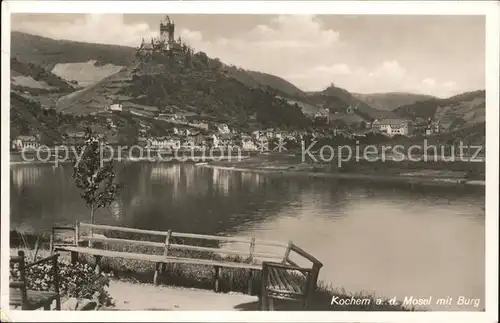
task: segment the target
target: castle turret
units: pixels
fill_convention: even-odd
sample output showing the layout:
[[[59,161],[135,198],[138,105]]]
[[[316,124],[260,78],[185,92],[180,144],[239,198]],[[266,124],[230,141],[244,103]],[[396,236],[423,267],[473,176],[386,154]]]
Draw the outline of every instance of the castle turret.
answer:
[[[175,40],[175,27],[174,23],[170,19],[168,15],[166,15],[164,20],[160,22],[160,38],[151,38],[149,42],[145,43],[143,39],[137,53],[142,55],[148,53],[152,53],[154,52],[172,55],[174,50],[175,51],[183,50],[182,43],[180,36],[178,41]]]
[[[165,43],[172,44],[176,41],[174,39],[175,29],[175,25],[170,19],[168,15],[167,14],[164,21],[160,23],[160,41]]]

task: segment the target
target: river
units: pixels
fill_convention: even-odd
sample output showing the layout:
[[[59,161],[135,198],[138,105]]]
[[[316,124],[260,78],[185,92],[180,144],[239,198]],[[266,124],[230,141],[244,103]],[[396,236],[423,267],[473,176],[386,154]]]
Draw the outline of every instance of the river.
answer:
[[[128,162],[117,165],[118,180],[124,187],[117,202],[95,214],[97,223],[120,225],[139,228],[210,234],[251,235],[261,238],[286,241],[292,240],[325,263],[320,273],[320,279],[348,292],[363,292],[391,298],[418,297],[463,297],[481,299],[479,308],[459,306],[454,302],[449,306],[431,306],[435,310],[479,310],[484,308],[485,279],[485,234],[484,193],[448,188],[403,188],[389,185],[353,183],[331,179],[286,177],[212,169],[186,164],[157,164]],[[88,221],[89,215],[71,178],[71,165],[54,168],[50,165],[11,165],[11,229],[29,232],[49,230],[53,225],[67,225],[79,221]]]

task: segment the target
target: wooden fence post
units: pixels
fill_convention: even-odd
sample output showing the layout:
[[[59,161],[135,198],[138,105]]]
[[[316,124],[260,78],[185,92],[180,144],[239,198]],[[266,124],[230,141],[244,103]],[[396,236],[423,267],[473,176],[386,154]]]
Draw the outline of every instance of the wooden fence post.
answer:
[[[282,263],[287,263],[288,258],[290,254],[293,243],[294,242],[290,241],[288,243],[287,249],[286,247],[285,253],[283,258]]]
[[[53,227],[51,232],[49,245],[50,255],[52,255],[54,251],[54,229]]]
[[[168,256],[168,252],[170,244],[170,237],[172,232],[173,231],[169,230],[168,229],[165,241],[165,243],[164,256],[166,257]]]
[[[75,246],[79,246],[79,221],[76,221],[75,225],[74,238],[74,244]]]
[[[274,302],[274,298],[269,298],[268,301],[269,305],[268,308],[270,311],[274,311],[275,309]]]
[[[253,263],[253,255],[255,251],[255,236],[253,236],[250,243],[249,256],[250,263]]]
[[[101,274],[101,258],[103,258],[99,255],[95,255],[96,265],[95,270],[96,274]]]
[[[21,309],[23,310],[27,310],[28,308],[27,295],[27,291],[25,271],[25,256],[24,251],[20,250],[18,252],[18,256],[22,258],[21,259],[19,263],[20,281],[24,284],[21,288],[21,304],[22,302]]]
[[[154,285],[158,285],[159,283],[159,275],[161,264],[162,263],[157,262],[155,265],[155,270],[153,279],[153,283]]]
[[[87,226],[91,229],[90,230],[88,238],[88,247],[91,248],[93,247],[93,231],[94,233],[93,223],[92,223]]]
[[[311,280],[312,288],[311,292],[314,293],[315,290],[317,286],[318,276],[319,278],[319,272],[322,266],[321,264],[315,263],[314,262],[312,270],[313,276]]]
[[[249,269],[248,280],[248,292],[247,290],[248,295],[252,295],[253,283],[253,270],[251,269]]]
[[[78,252],[74,251],[71,251],[70,254],[71,260],[71,264],[73,265],[77,264],[78,260]]]
[[[311,272],[307,272],[305,289],[303,297],[303,305],[302,303],[303,309],[307,309],[309,302],[310,298],[310,294],[311,278],[312,274]]]
[[[268,267],[266,263],[267,262],[263,262],[262,272],[261,283],[261,289],[260,293],[261,295],[259,299],[259,309],[262,310],[267,310],[268,302],[267,288],[268,272]]]
[[[229,285],[228,287],[230,292],[232,291],[233,287],[234,273],[234,269],[230,269],[229,271],[229,275],[228,279],[229,279],[228,285]]]
[[[56,300],[56,310],[60,310],[61,308],[60,290],[59,287],[59,279],[58,258],[59,255],[56,255],[54,259],[53,257],[53,270],[54,284],[54,288],[57,295]]]
[[[220,267],[218,266],[214,266],[214,291],[217,292],[219,291],[219,281]]]
[[[306,291],[303,306],[305,310],[311,302],[314,295],[315,294],[316,286],[319,274],[319,271],[322,265],[317,263],[314,263],[312,269],[312,270],[308,275],[307,283],[306,287]]]

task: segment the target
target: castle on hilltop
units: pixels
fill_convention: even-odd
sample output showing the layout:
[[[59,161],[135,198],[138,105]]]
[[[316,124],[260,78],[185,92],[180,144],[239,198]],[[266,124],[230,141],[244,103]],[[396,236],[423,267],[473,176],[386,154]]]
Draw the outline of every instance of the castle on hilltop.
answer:
[[[164,20],[160,22],[160,38],[151,38],[149,42],[145,42],[143,37],[141,44],[137,50],[137,55],[142,56],[146,56],[155,52],[160,53],[172,53],[176,51],[186,51],[187,47],[182,41],[180,37],[175,41],[175,26],[174,22],[170,20],[169,16],[167,15]]]

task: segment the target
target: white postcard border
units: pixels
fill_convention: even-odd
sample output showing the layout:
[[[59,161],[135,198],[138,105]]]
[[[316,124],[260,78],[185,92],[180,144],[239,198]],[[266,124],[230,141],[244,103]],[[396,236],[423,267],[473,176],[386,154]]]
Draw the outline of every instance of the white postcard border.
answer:
[[[6,1],[2,3],[2,80],[1,141],[2,157],[1,172],[2,176],[1,187],[2,193],[1,242],[2,250],[9,250],[10,198],[9,193],[10,189],[9,152],[9,132],[10,54],[10,13],[28,12],[35,13],[149,13],[158,12],[181,13],[255,13],[312,14],[320,12],[324,14],[385,14],[486,15],[486,113],[487,117],[486,130],[487,135],[486,174],[486,200],[485,204],[486,216],[486,312],[319,312],[272,312],[205,312],[201,311],[179,312],[142,311],[138,312],[59,312],[49,311],[29,312],[5,310],[8,306],[8,266],[3,265],[1,272],[1,296],[2,320],[17,321],[72,321],[79,322],[102,321],[209,321],[213,322],[246,321],[264,321],[369,322],[448,322],[494,322],[498,320],[498,211],[499,101],[499,21],[500,5],[494,1],[426,1],[425,3],[416,1],[337,1],[333,2],[315,1],[271,1],[267,2],[253,1],[176,1],[169,2],[141,1],[111,1]],[[6,264],[9,260],[9,252],[1,252],[1,263]]]

